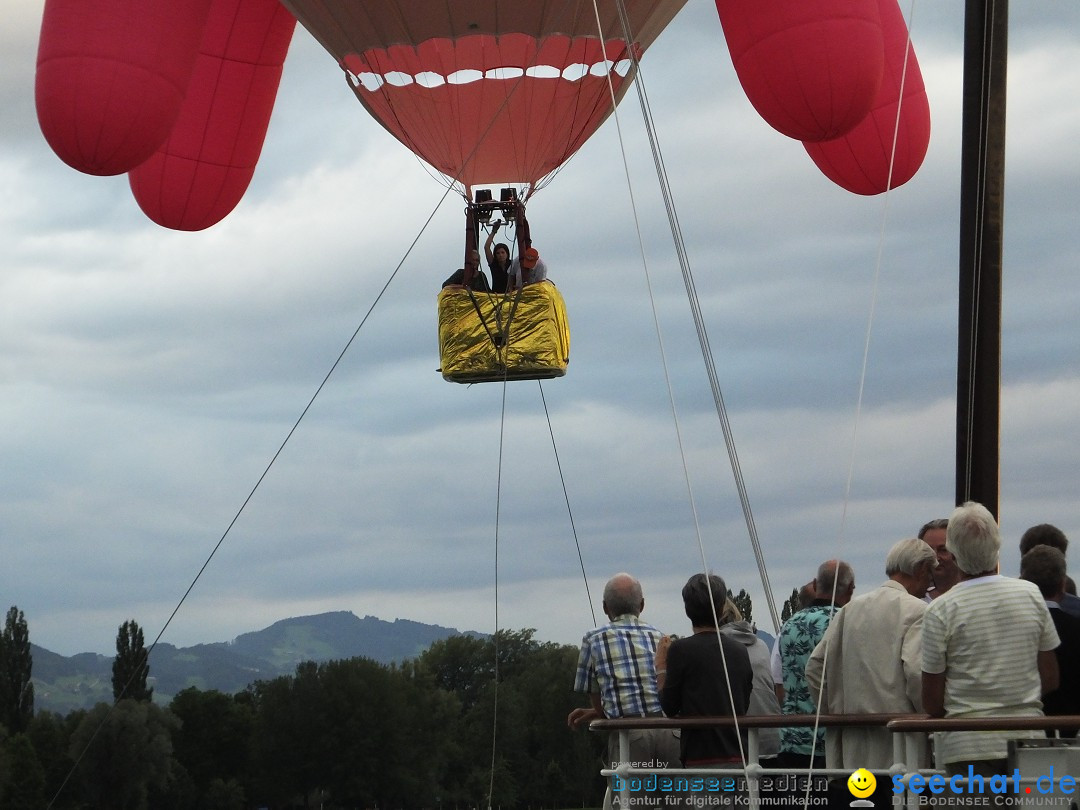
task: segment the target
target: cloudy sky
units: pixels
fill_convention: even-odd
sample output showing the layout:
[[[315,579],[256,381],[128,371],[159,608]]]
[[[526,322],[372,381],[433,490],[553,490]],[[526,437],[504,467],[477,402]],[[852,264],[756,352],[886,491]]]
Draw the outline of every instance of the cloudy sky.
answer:
[[[56,159],[40,135],[34,112],[33,74],[41,1],[13,0],[0,33],[0,601],[24,610],[33,642],[60,653],[112,652],[118,624],[133,617],[155,638],[391,274],[403,263],[389,288],[163,635],[175,645],[222,641],[290,616],[337,610],[479,630],[536,627],[541,639],[575,644],[593,620],[537,382],[509,384],[499,473],[503,387],[446,384],[437,373],[435,294],[460,255],[461,206],[395,141],[353,100],[334,63],[302,28],[295,36],[258,172],[243,203],[219,226],[194,234],[165,231],[142,217],[125,179],[82,176]],[[960,127],[963,9],[959,0],[918,5],[911,25],[934,117],[930,151],[919,174],[887,199],[856,197],[826,181],[800,148],[759,120],[737,84],[712,2],[691,0],[643,60],[644,75],[769,575],[778,603],[825,559],[839,554],[854,564],[860,589],[880,581],[886,548],[953,504]],[[667,630],[684,631],[678,589],[703,564],[687,489],[692,490],[707,565],[753,596],[759,625],[771,627],[633,93],[619,116],[688,475],[684,472],[615,123],[612,118],[528,208],[534,237],[567,302],[574,337],[569,374],[542,386],[595,609],[606,577],[630,569],[646,587],[646,616]],[[1080,534],[1080,368],[1079,279],[1080,5],[1052,2],[1013,5],[1011,41],[1004,296],[1001,510],[1006,573],[1018,569],[1016,541],[1028,524],[1047,521]],[[881,254],[862,412],[856,420],[861,364]]]

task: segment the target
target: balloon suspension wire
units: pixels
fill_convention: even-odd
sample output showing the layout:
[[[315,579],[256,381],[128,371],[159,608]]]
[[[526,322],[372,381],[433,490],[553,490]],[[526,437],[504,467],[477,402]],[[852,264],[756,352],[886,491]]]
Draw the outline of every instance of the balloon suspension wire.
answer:
[[[353,344],[375,309],[400,271],[450,193],[449,187],[442,195],[346,342],[259,476],[164,623],[151,644],[145,651],[120,693],[86,743],[48,805],[47,810],[53,807],[93,743],[108,721],[117,704],[124,696],[143,666],[148,664],[150,656],[165,634],[199,581],[251,502],[278,459]]]
[[[780,623],[764,557],[742,471],[726,406],[716,370],[716,364],[709,341],[694,280],[686,250],[685,243],[662,155],[639,61],[631,48],[629,54],[635,67],[636,77],[634,84],[649,141],[656,172],[698,339],[710,385],[743,515],[774,629],[778,631]],[[623,0],[618,0],[617,4],[626,40],[632,41]],[[613,114],[618,124],[617,109]]]
[[[695,528],[695,533],[717,634],[717,642],[725,671],[727,671],[726,655],[719,631],[722,604],[719,611],[714,599],[699,518],[688,468],[679,417],[674,395],[655,298],[643,242],[643,238],[614,90],[609,71],[608,83],[632,212],[660,352],[662,368],[674,425],[675,435],[682,466],[683,475]],[[670,194],[665,193],[665,202],[685,278],[689,270]],[[744,773],[747,762],[730,680],[726,686]],[[617,1],[626,42],[633,42],[622,0]],[[650,140],[659,171],[659,148],[655,140],[655,135],[650,125]],[[597,0],[592,0],[598,30],[603,38]],[[639,87],[643,77],[638,69],[635,84]],[[666,188],[666,176],[660,184]],[[705,331],[699,327],[699,335]]]
[[[597,620],[594,603],[588,581],[580,540],[577,532],[564,474],[553,430],[550,414],[544,393],[542,382],[538,379],[537,382],[551,440],[554,456],[565,501],[578,559],[585,587],[593,625],[597,627]]]
[[[501,486],[505,441],[506,404],[508,383],[505,370],[502,382],[497,471],[496,476],[496,503],[494,545],[494,660],[493,671],[494,675],[493,692],[491,762],[489,776],[489,789],[487,799],[487,808],[491,810],[493,803],[494,782],[496,770],[499,670],[499,632],[500,628],[499,607],[499,534],[501,511]]]
[[[888,217],[897,145],[911,50],[911,27],[914,20],[915,0],[912,0],[908,17],[907,32],[896,112],[891,141],[886,187],[882,202],[881,218],[872,277],[871,290],[852,430],[850,452],[839,528],[837,562],[842,559],[846,545],[846,529],[858,449],[859,428],[862,417],[865,389],[877,302],[880,291],[885,242],[888,231]],[[825,681],[824,673],[828,670],[830,644],[824,647],[822,676],[816,700],[815,723],[813,729],[813,746],[811,757],[817,755],[818,734],[820,717],[824,709]],[[834,610],[841,576],[837,566],[830,596],[830,608]],[[808,805],[812,780],[808,779],[804,801],[804,806]],[[811,765],[810,777],[814,773]]]

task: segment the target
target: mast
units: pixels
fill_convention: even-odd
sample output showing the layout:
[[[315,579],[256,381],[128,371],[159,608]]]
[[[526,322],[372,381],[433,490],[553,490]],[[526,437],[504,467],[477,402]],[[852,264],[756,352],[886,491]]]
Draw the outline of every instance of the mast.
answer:
[[[1004,182],[1008,0],[966,0],[962,127],[961,190],[956,450],[956,504],[973,499],[998,516],[999,481],[1001,298]]]

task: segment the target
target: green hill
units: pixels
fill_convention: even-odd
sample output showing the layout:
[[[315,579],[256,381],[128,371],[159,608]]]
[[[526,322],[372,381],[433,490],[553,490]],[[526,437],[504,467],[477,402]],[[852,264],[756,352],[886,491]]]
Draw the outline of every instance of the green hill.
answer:
[[[261,630],[243,634],[231,642],[210,643],[181,648],[161,642],[150,654],[150,683],[154,688],[155,702],[166,703],[178,692],[188,687],[232,693],[244,690],[251,683],[293,673],[297,664],[304,660],[323,661],[363,657],[383,663],[398,662],[418,655],[434,642],[459,634],[459,630],[400,619],[390,623],[369,615],[361,619],[347,610],[286,619]],[[112,658],[88,652],[66,657],[32,644],[35,709],[66,713],[112,699]]]

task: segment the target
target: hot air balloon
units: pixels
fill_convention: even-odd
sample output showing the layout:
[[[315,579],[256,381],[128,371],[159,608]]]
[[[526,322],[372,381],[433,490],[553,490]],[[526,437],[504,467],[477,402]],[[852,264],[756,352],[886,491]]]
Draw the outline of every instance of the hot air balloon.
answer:
[[[515,223],[519,256],[530,246],[524,204],[594,133],[629,87],[639,57],[684,4],[686,0],[629,0],[622,18],[612,2],[600,3],[599,20],[593,5],[549,0],[524,3],[519,0],[397,0],[363,5],[347,0],[282,0],[335,59],[360,102],[398,140],[459,186],[467,202],[466,258],[477,248],[479,226],[499,210]],[[505,296],[474,292],[468,285],[440,292],[440,345],[444,378],[461,382],[562,376],[568,360],[569,338],[563,301],[553,285],[546,281]],[[477,186],[505,186],[498,200]]]
[[[518,0],[398,0],[361,4],[345,0],[283,0],[286,5],[344,69],[360,103],[398,140],[469,192],[476,185],[517,184],[525,188],[523,201],[578,149],[613,110],[612,97],[621,98],[633,77],[636,60],[682,7],[686,0],[631,0],[625,3],[625,29],[613,2],[600,2],[599,28],[593,5],[549,0],[525,2]]]

